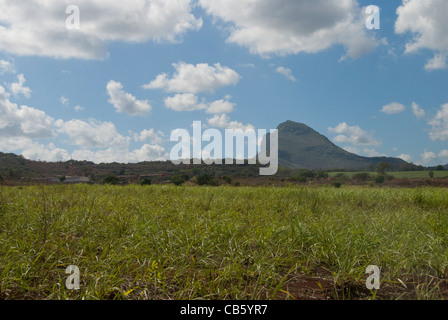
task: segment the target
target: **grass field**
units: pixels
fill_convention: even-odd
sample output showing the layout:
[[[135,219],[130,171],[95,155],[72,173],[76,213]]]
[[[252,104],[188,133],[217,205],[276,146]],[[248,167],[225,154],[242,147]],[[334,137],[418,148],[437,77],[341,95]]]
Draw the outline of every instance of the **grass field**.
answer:
[[[425,178],[429,178],[429,171],[401,171],[399,172],[385,172],[389,175],[391,175],[396,178],[421,179]],[[433,171],[434,177],[435,178],[448,178],[448,172],[446,171]],[[338,174],[342,173],[350,177],[359,172],[330,172],[328,173],[330,177],[334,177]],[[370,172],[371,176],[375,176],[378,174],[375,172]]]
[[[78,185],[74,186],[57,185],[44,187],[2,188],[0,192],[0,299],[408,299],[446,299],[448,295],[448,189],[436,188],[395,189],[383,188],[344,187],[339,189],[331,187],[218,187],[130,186],[123,187]],[[366,290],[367,265],[378,265],[381,271],[381,289]],[[68,265],[77,265],[80,271],[80,290],[68,290],[64,284],[68,276],[65,272]]]

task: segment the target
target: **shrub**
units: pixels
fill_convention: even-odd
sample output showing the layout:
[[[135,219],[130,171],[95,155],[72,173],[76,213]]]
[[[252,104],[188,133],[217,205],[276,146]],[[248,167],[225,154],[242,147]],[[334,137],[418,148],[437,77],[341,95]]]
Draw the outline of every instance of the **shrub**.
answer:
[[[385,176],[381,175],[379,175],[375,178],[375,182],[378,184],[380,184],[384,183],[385,180]]]
[[[214,178],[212,175],[208,174],[204,174],[197,177],[197,184],[202,186],[203,185],[217,186],[218,184],[214,179]]]
[[[225,176],[222,178],[226,183],[231,184],[232,180],[229,176]]]
[[[341,182],[334,182],[333,185],[335,188],[341,188],[342,184]]]
[[[371,178],[370,174],[366,172],[359,172],[361,173],[357,173],[353,174],[352,178],[353,180],[362,181],[364,182],[370,180]]]
[[[344,173],[337,173],[334,177],[335,179],[342,180],[347,180],[348,178],[348,176]]]
[[[432,171],[431,170],[428,174],[431,179],[434,178],[434,172]]]
[[[151,185],[152,184],[152,180],[148,178],[146,178],[146,177],[142,179],[139,183],[139,185],[143,186],[147,185]]]
[[[107,175],[103,180],[104,185],[105,184],[116,185],[119,183],[119,178],[113,174],[111,174]]]
[[[181,185],[187,181],[188,176],[182,175],[177,175],[170,178],[170,179],[172,183],[178,186]]]

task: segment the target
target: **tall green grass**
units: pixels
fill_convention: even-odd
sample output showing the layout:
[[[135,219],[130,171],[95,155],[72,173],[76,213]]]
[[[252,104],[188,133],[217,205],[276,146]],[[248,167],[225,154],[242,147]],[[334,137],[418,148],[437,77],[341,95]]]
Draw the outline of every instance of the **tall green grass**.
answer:
[[[0,299],[275,299],[293,275],[311,272],[316,266],[323,266],[330,271],[336,284],[353,283],[363,286],[366,278],[365,270],[368,265],[378,265],[381,269],[381,282],[406,285],[414,279],[446,279],[448,268],[448,190],[436,188],[399,189],[371,188],[290,187],[286,188],[138,186],[58,186],[5,188],[0,191]],[[68,290],[65,286],[65,268],[74,264],[80,268],[81,290]],[[415,289],[418,298],[442,298],[440,290],[431,289],[424,280]]]

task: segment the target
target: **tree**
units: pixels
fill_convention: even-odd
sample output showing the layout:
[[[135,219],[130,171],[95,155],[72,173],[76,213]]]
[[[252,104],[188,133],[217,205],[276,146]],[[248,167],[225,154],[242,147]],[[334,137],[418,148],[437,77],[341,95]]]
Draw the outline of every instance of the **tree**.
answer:
[[[119,182],[119,178],[113,174],[110,174],[106,176],[103,181],[104,184],[117,185]]]
[[[381,175],[384,175],[386,171],[386,170],[390,168],[390,164],[385,162],[382,162],[378,163],[378,164],[376,168],[377,173]]]
[[[442,165],[438,165],[435,170],[438,171],[443,171],[444,169]]]
[[[143,186],[147,185],[151,185],[152,184],[152,180],[146,177],[142,179],[139,183],[139,185]]]

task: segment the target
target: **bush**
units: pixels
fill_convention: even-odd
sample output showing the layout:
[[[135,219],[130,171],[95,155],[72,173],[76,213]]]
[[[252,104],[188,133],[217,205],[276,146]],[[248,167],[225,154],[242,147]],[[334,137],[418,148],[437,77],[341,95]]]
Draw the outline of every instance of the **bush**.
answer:
[[[139,185],[143,186],[147,185],[151,185],[152,184],[152,180],[148,178],[146,178],[146,177],[142,179],[139,183]]]
[[[361,181],[366,182],[364,181],[369,181],[371,178],[370,174],[366,172],[359,172],[361,173],[357,173],[353,174],[352,179],[354,180]]]
[[[106,184],[113,185],[117,185],[119,182],[120,181],[118,177],[113,174],[109,174],[103,179],[103,183]]]
[[[188,180],[188,176],[186,175],[177,175],[170,178],[170,179],[172,183],[178,186],[183,184],[184,183]]]
[[[212,175],[208,174],[204,174],[197,177],[197,184],[201,186],[204,185],[217,186],[218,184],[214,179],[214,178]]]
[[[298,173],[293,176],[293,180],[300,182],[307,182],[308,179],[313,179],[315,178],[315,174],[312,170],[304,169],[300,169]]]
[[[341,182],[334,182],[333,185],[335,188],[341,188],[342,184]]]
[[[337,173],[334,177],[334,179],[341,180],[345,181],[346,179],[347,181],[348,177],[345,173]]]
[[[432,171],[431,170],[428,174],[431,179],[434,178],[434,172]]]
[[[375,178],[375,182],[378,184],[380,184],[384,183],[385,180],[385,176],[381,175],[379,175]]]
[[[222,178],[226,183],[231,184],[232,180],[229,176],[225,176]]]

